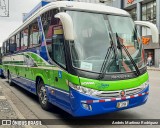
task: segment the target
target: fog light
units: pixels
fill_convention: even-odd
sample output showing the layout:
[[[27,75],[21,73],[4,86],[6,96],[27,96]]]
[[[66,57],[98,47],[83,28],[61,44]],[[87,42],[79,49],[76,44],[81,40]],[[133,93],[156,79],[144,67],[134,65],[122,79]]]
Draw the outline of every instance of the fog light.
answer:
[[[87,110],[90,110],[91,112],[92,108],[91,105],[90,105],[83,103],[82,104],[83,108]]]

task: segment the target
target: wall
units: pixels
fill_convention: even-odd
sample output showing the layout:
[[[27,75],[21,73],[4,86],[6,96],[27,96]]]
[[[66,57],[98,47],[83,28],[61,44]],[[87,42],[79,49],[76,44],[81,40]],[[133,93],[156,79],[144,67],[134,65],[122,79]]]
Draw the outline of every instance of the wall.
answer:
[[[160,69],[160,49],[155,49],[155,67],[159,67]]]

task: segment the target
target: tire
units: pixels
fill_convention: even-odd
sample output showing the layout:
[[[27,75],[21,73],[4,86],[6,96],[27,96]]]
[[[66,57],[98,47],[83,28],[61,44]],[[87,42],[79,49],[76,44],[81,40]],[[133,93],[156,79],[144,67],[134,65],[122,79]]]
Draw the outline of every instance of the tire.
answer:
[[[8,74],[8,82],[10,86],[13,86],[14,84],[12,81],[12,77],[9,71]]]
[[[39,100],[39,102],[42,108],[43,109],[47,111],[50,110],[51,106],[51,105],[48,100],[46,89],[44,85],[44,82],[42,81],[41,80],[38,84],[37,89],[37,93]]]

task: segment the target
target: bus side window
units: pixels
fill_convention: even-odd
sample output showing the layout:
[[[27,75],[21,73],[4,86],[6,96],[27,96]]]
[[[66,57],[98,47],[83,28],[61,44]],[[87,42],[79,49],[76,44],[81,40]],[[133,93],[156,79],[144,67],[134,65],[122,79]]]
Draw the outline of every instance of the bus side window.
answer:
[[[61,36],[56,38],[57,39],[53,39],[53,60],[57,63],[64,67],[65,69],[66,67],[65,57],[64,50],[64,39],[62,34]]]
[[[3,55],[7,54],[6,53],[6,42],[4,42],[3,45]]]
[[[58,20],[54,17],[56,13],[57,14],[59,11],[57,9],[53,9],[53,10],[48,11],[43,14],[42,14],[41,18],[42,16],[42,22],[45,36],[46,40],[46,41],[48,52],[51,58],[53,58],[53,54],[52,41],[53,30],[53,26],[58,24]]]
[[[21,37],[20,35],[21,40],[20,38],[21,42],[21,48],[23,51],[23,41],[24,43],[23,31],[21,31]]]
[[[20,49],[20,36],[19,32],[16,36],[16,47],[17,45],[16,51],[19,51]]]
[[[22,50],[27,49],[28,43],[28,28],[25,28],[21,33],[21,48]]]
[[[25,31],[24,32],[23,35],[24,33],[23,37],[24,36],[23,49],[27,49],[28,45],[28,28],[27,28],[23,30]]]
[[[30,26],[29,30],[30,36],[29,35],[30,42],[30,46],[28,47],[33,47],[39,45],[40,41],[39,43],[39,29],[37,20],[35,20]]]
[[[8,39],[6,42],[6,52],[8,55],[10,47],[8,46],[10,46],[9,43],[10,43]]]
[[[15,36],[14,36],[10,38],[10,53],[14,53],[16,51],[16,47]]]
[[[65,68],[66,68],[65,56],[64,51],[64,41],[63,28],[61,23],[58,19],[58,24],[53,26],[53,34],[52,38],[53,50],[53,60]]]

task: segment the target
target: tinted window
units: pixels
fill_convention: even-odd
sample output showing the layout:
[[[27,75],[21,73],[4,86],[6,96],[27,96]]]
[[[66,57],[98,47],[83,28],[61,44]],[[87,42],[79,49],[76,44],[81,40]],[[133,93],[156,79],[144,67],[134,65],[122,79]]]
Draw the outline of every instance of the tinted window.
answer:
[[[53,29],[54,26],[58,25],[59,21],[58,19],[54,17],[56,13],[57,15],[58,11],[59,10],[54,9],[56,10],[51,10],[47,12],[42,15],[42,22],[45,36],[46,40],[46,41],[48,52],[51,58],[52,58],[53,54],[52,47],[52,43]]]
[[[9,53],[9,49],[11,48],[9,48],[10,44],[9,46],[9,41],[10,40],[6,41],[6,53]]]
[[[27,48],[28,44],[28,28],[24,29],[21,33],[21,49],[23,50]]]
[[[6,42],[4,42],[3,45],[3,56],[6,52]]]
[[[59,36],[59,37],[53,40],[53,60],[62,66],[66,68],[65,58],[64,49],[64,40],[62,35]]]
[[[24,36],[24,34],[22,30],[21,33],[21,37],[20,35],[21,40],[20,38],[21,42],[21,49],[23,49]]]
[[[12,53],[16,51],[16,47],[15,36],[14,36],[10,38],[10,52]]]
[[[24,36],[23,49],[26,49],[28,45],[28,29],[27,27],[24,31]]]
[[[20,36],[19,32],[16,36],[16,39],[17,49],[15,50],[19,51],[20,49]]]

